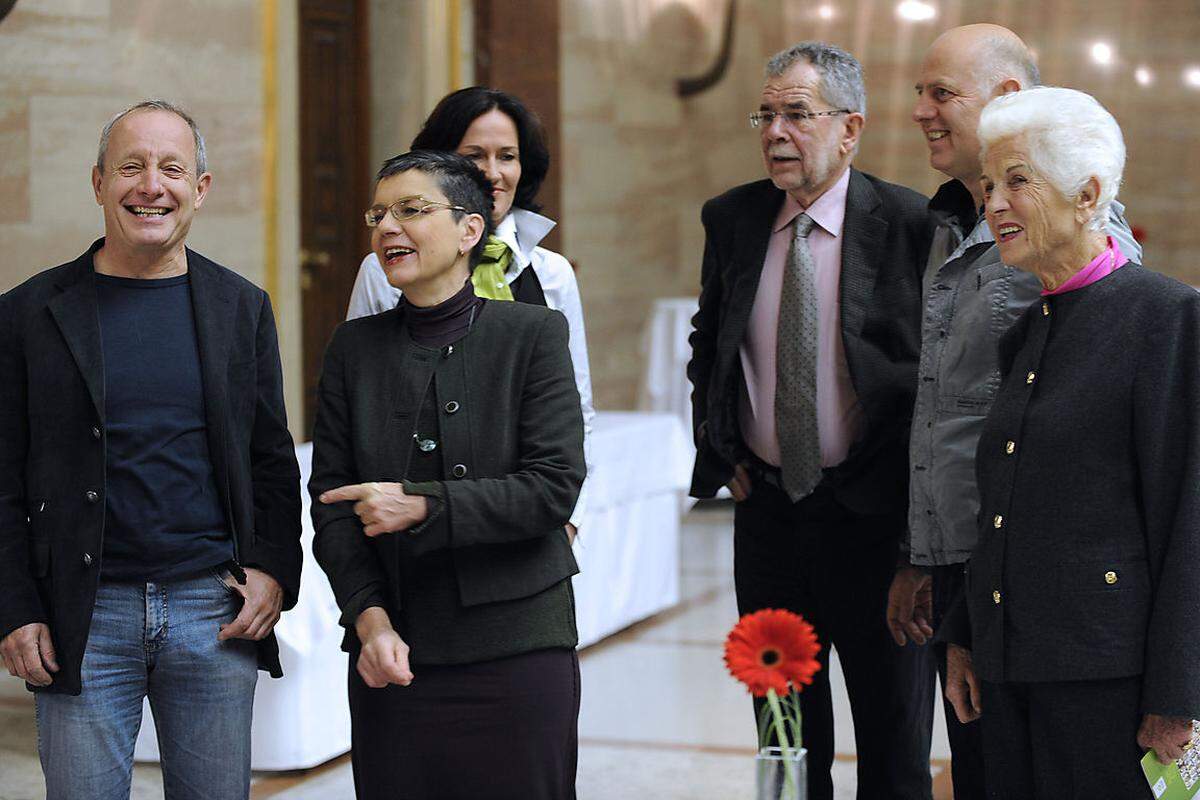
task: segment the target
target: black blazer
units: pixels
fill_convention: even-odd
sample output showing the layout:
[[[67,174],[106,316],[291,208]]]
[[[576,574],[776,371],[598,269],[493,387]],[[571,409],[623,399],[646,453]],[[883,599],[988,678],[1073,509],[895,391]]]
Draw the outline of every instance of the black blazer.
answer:
[[[341,324],[327,349],[319,387],[310,491],[315,532],[314,555],[328,576],[342,612],[342,624],[352,629],[359,612],[381,598],[392,608],[400,606],[397,548],[404,545],[416,552],[453,547],[460,600],[464,606],[529,597],[578,572],[564,529],[585,475],[582,419],[567,342],[568,328],[562,313],[524,303],[488,302],[478,311],[470,331],[459,341],[438,350],[413,344],[403,320],[405,306]],[[405,480],[418,412],[434,371],[442,454],[448,475],[439,488],[443,505],[435,516],[410,531],[367,538],[350,502],[324,505],[318,499],[321,492],[351,483]],[[418,493],[429,493],[427,487],[408,485]]]
[[[61,667],[47,691],[80,694],[80,673],[100,572],[105,515],[105,457],[104,379],[93,253],[103,245],[103,238],[75,261],[44,271],[0,297],[0,638],[30,622],[48,622]],[[267,294],[229,270],[188,249],[187,260],[200,356],[210,456],[240,563],[267,571],[283,586],[285,610],[296,603],[301,570],[299,472],[285,414],[277,335]],[[273,635],[258,643],[259,666],[279,678],[278,645]]]
[[[866,514],[906,509],[908,436],[915,391],[920,342],[921,277],[934,231],[925,196],[851,169],[843,231],[840,306],[843,344],[854,389],[865,411],[866,433],[852,448],[845,462],[828,475],[840,503]],[[772,226],[786,195],[767,179],[735,188],[707,202],[701,214],[706,233],[699,304],[689,341],[694,352],[687,371],[693,386],[693,423],[698,451],[691,491],[694,497],[710,497],[733,476],[733,466],[748,455],[738,424],[738,404],[744,381],[739,353],[756,293]]]

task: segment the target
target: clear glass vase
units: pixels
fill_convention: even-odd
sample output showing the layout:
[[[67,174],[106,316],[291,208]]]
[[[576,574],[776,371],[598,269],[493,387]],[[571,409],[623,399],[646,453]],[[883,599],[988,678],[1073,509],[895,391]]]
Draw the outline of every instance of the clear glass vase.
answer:
[[[770,747],[762,747],[756,757],[756,800],[806,800],[808,796],[807,791],[807,776],[806,749]]]

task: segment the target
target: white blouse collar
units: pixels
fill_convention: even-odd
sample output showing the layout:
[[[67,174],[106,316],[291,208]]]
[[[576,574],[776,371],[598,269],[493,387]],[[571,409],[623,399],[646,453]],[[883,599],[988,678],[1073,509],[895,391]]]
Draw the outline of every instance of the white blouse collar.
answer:
[[[534,249],[556,225],[553,220],[531,211],[514,207],[497,227],[493,235],[506,243],[514,253],[514,260],[518,272],[530,263]]]

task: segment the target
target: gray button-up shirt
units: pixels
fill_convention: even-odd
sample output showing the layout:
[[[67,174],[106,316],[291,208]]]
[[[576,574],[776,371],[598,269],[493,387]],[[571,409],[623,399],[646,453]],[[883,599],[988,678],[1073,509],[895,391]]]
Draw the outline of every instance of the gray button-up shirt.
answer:
[[[979,502],[974,465],[976,447],[984,421],[999,386],[998,344],[1001,336],[1039,295],[1041,287],[1037,277],[1001,263],[997,246],[984,218],[973,212],[969,192],[956,180],[942,186],[930,205],[932,211],[944,213],[933,242],[923,282],[924,301],[918,385],[912,423],[910,458],[909,561],[918,566],[946,565],[967,562],[976,543]],[[1112,202],[1107,230],[1131,261],[1141,262],[1141,249],[1132,236],[1119,202]]]

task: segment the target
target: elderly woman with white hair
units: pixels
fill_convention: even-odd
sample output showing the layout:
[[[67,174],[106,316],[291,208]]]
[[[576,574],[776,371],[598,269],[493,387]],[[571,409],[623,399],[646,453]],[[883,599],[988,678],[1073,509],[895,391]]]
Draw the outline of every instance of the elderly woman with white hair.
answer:
[[[1005,262],[1039,277],[1043,295],[1001,340],[1001,386],[979,442],[976,466],[981,497],[980,538],[969,563],[965,595],[940,633],[949,643],[948,695],[964,723],[982,715],[986,778],[991,799],[1151,798],[1138,762],[1147,747],[1164,763],[1189,747],[1193,718],[1200,716],[1200,401],[1200,293],[1128,260],[1102,228],[1122,177],[1126,151],[1117,122],[1095,99],[1081,92],[1045,86],[997,98],[984,109],[980,124],[986,218]]]

